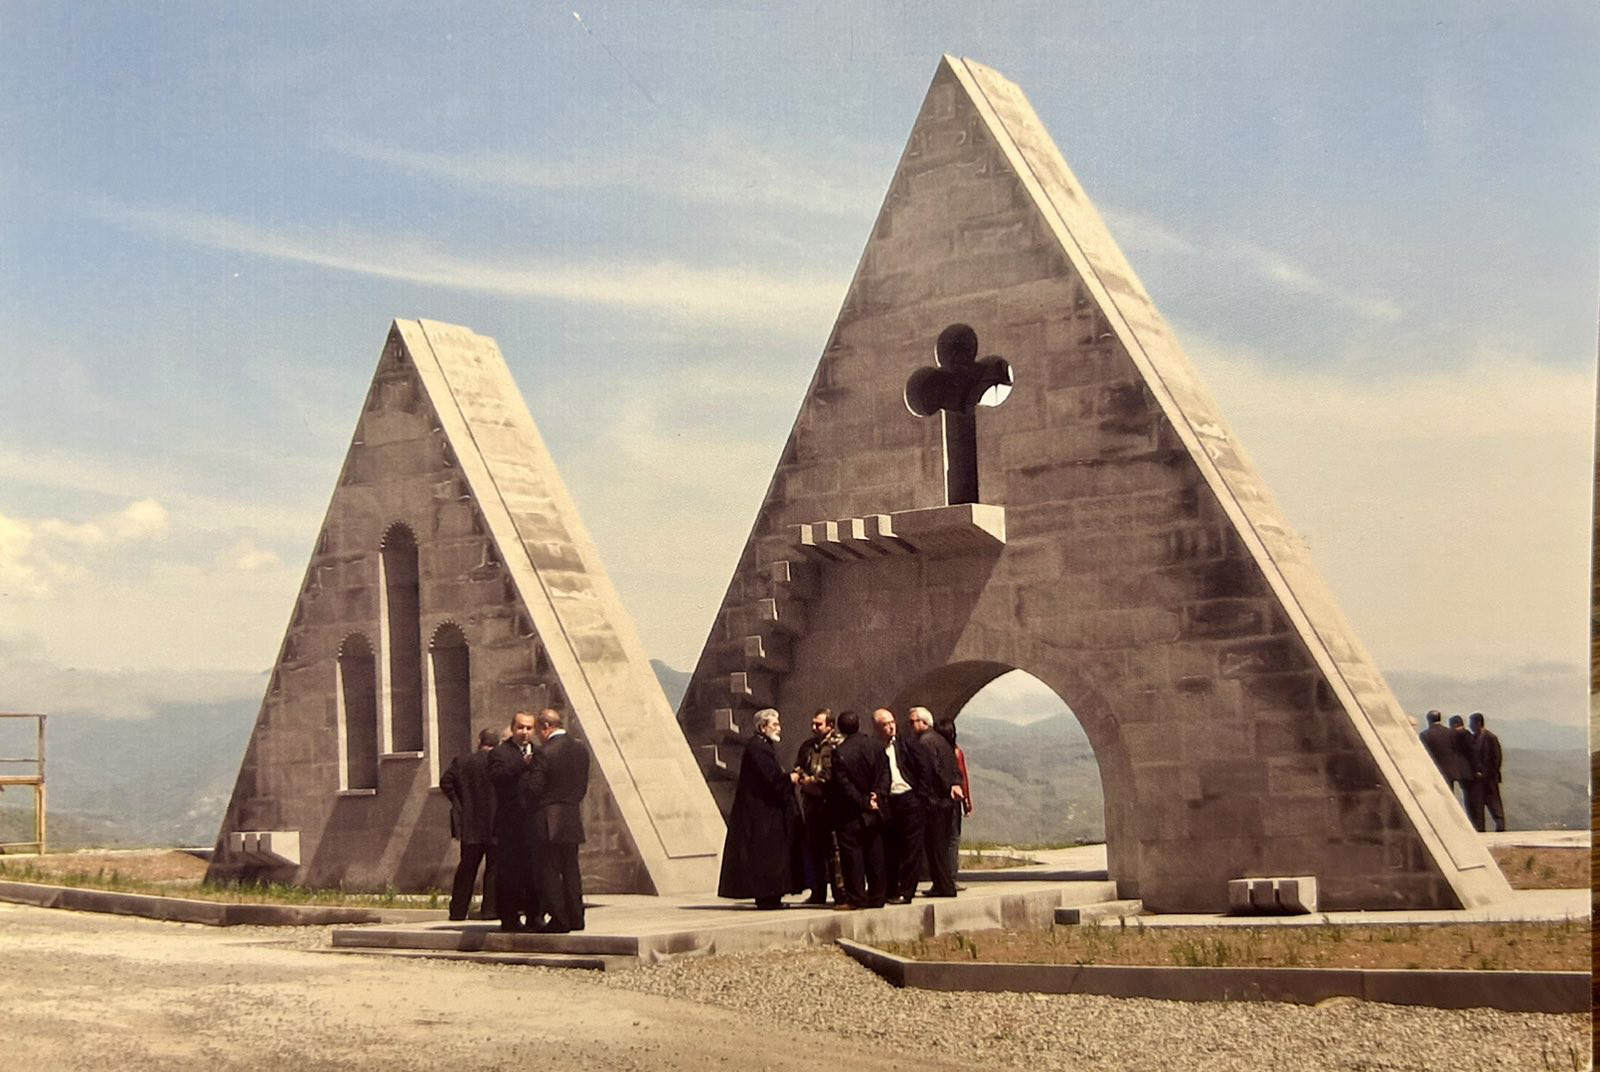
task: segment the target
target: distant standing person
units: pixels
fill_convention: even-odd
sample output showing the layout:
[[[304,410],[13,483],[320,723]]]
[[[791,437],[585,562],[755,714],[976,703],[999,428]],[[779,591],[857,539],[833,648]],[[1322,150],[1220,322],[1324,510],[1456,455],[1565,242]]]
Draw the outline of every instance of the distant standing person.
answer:
[[[825,904],[831,886],[835,903],[845,900],[839,872],[839,859],[827,787],[831,774],[833,750],[843,738],[836,729],[834,712],[823,707],[814,714],[811,723],[812,735],[800,745],[793,769],[800,794],[800,810],[806,845],[806,880],[811,892],[807,903],[813,905]]]
[[[1446,782],[1449,790],[1454,796],[1456,784],[1465,782],[1472,773],[1470,763],[1458,748],[1454,732],[1442,724],[1442,713],[1437,710],[1431,710],[1426,714],[1427,726],[1419,736],[1422,743]]]
[[[756,909],[782,909],[782,896],[805,889],[802,847],[794,788],[801,776],[779,762],[776,747],[781,739],[780,712],[767,707],[755,713],[755,730],[746,744],[740,764],[736,790],[729,816],[717,893],[719,897],[734,899],[754,898]]]
[[[1454,745],[1461,759],[1461,768],[1466,772],[1461,779],[1463,805],[1469,818],[1481,812],[1481,780],[1477,766],[1476,750],[1474,741],[1461,716],[1455,715],[1448,719]]]
[[[953,821],[947,851],[951,876],[955,877],[959,871],[961,833],[964,817],[972,815],[973,807],[969,773],[963,749],[958,745],[955,719],[948,717],[941,717],[933,722],[934,730],[942,735],[951,745],[960,775],[961,796],[959,809],[953,813]],[[958,891],[964,887],[957,886]]]
[[[451,805],[451,834],[459,843],[460,858],[454,877],[448,917],[457,922],[467,918],[480,863],[484,872],[480,917],[491,918],[495,915],[495,868],[494,827],[497,795],[489,776],[488,761],[500,738],[500,731],[485,728],[479,733],[477,750],[470,755],[455,757],[440,780],[440,789]]]
[[[538,910],[550,917],[537,929],[543,933],[565,933],[584,930],[585,922],[579,855],[585,836],[581,812],[590,774],[590,755],[587,745],[567,732],[561,712],[548,707],[538,714],[535,729],[542,743],[521,779],[521,796],[531,818],[536,848],[535,882]]]
[[[532,815],[519,791],[522,775],[532,766],[536,716],[526,711],[513,715],[509,735],[489,753],[488,772],[496,791],[496,900],[502,931],[534,930],[540,915],[536,901],[533,875],[535,844]]]
[[[1486,808],[1495,825],[1495,831],[1504,832],[1506,828],[1500,790],[1503,756],[1501,744],[1496,734],[1486,728],[1484,715],[1474,712],[1469,718],[1469,726],[1474,739],[1480,788],[1478,809],[1473,816],[1473,825],[1480,831],[1485,829],[1483,809]]]

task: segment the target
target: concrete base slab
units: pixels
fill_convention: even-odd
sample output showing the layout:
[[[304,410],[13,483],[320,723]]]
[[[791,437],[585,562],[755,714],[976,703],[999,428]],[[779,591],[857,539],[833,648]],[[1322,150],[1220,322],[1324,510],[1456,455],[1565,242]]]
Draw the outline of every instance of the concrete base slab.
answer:
[[[843,939],[839,945],[851,956],[895,986],[944,991],[1012,992],[1097,995],[1183,1001],[1271,1001],[1311,1005],[1335,997],[1440,1008],[1491,1008],[1520,1012],[1573,1013],[1589,1010],[1589,972],[1444,971],[1298,968],[1071,965],[933,962],[911,960]]]
[[[305,926],[380,922],[398,915],[373,909],[333,906],[244,904],[28,883],[0,881],[0,900],[43,907],[126,915],[176,922],[198,923],[216,926],[250,925],[265,926]]]
[[[1556,922],[1587,920],[1591,917],[1590,892],[1581,890],[1516,890],[1510,898],[1477,908],[1453,910],[1343,911],[1294,916],[1244,916],[1192,913],[1175,913],[1139,916],[1139,924],[1148,927],[1262,927],[1342,925],[1419,925],[1436,924]]]
[[[602,971],[634,966],[636,959],[632,957],[590,956],[547,953],[507,953],[437,950],[390,949],[379,948],[337,947],[318,951],[332,954],[387,957],[399,959],[417,959],[446,960],[473,963]]]
[[[647,965],[680,956],[749,951],[793,945],[829,944],[842,937],[863,942],[904,940],[959,931],[1050,926],[1059,907],[1099,903],[1115,898],[1115,885],[1108,881],[1068,883],[1012,881],[1001,883],[974,883],[955,899],[916,899],[912,904],[843,912],[795,903],[780,911],[761,911],[748,902],[727,902],[704,898],[601,895],[589,898],[585,932],[562,935],[500,932],[497,924],[441,921],[405,925],[338,928],[332,934],[333,945],[342,949],[365,948],[630,956]]]

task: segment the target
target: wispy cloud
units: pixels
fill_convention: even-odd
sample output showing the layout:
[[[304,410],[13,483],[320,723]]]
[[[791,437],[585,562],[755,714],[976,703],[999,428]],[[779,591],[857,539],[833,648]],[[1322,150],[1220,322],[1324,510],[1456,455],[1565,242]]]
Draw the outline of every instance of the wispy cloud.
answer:
[[[1193,255],[1197,250],[1193,243],[1161,222],[1144,214],[1102,207],[1101,215],[1119,245],[1126,251],[1145,251],[1171,255]]]
[[[168,534],[168,517],[165,508],[152,498],[130,502],[125,508],[90,521],[73,522],[57,518],[29,520],[0,515],[0,593],[37,598],[49,596],[58,583],[83,577],[94,556],[114,543],[161,540]]]
[[[243,671],[209,670],[194,667],[137,669],[98,669],[65,665],[50,659],[35,638],[14,634],[0,634],[0,709],[47,712],[52,714],[89,713],[114,718],[143,719],[170,705],[238,700],[259,695],[265,675]]]
[[[251,538],[242,538],[217,555],[218,564],[242,572],[261,572],[281,568],[283,564],[279,555],[274,551],[259,547]]]
[[[561,159],[537,158],[515,153],[465,153],[421,150],[340,135],[327,138],[328,147],[344,155],[465,188],[501,195],[533,191],[631,191],[654,198],[743,210],[776,210],[838,220],[868,215],[877,208],[888,179],[883,166],[865,162],[865,153],[847,153],[822,163],[799,152],[779,153],[758,148],[751,141],[715,132],[668,155],[657,145],[631,152],[629,147],[615,148],[603,155],[581,154]]]
[[[1332,368],[1306,370],[1185,330],[1184,341],[1224,413],[1380,664],[1457,675],[1490,675],[1507,666],[1542,660],[1583,661],[1587,633],[1589,500],[1592,487],[1593,369],[1542,366],[1506,350],[1463,367],[1431,368],[1396,359],[1391,376],[1347,376]]]
[[[808,330],[837,306],[846,285],[845,275],[827,278],[771,275],[742,267],[709,267],[673,261],[552,261],[535,259],[494,261],[467,257],[423,242],[338,228],[322,234],[305,228],[271,228],[217,215],[157,207],[125,206],[101,202],[91,210],[110,223],[199,246],[411,283],[506,297],[538,299],[631,310],[679,320],[702,321],[726,320],[781,330],[787,325]]]
[[[289,493],[303,493],[305,481],[320,481],[314,494],[304,495],[304,506],[299,510],[291,503],[268,501],[266,493],[257,487],[248,498],[205,495],[192,490],[200,472],[172,464],[153,465],[149,460],[113,452],[69,450],[38,445],[9,445],[0,440],[0,483],[116,499],[135,487],[145,497],[159,500],[163,510],[180,515],[189,530],[227,531],[247,522],[256,535],[280,539],[306,539],[315,529],[324,494],[333,485],[338,463],[337,454],[318,463],[282,462],[293,467],[280,475]],[[217,446],[220,455],[227,445]]]
[[[1303,266],[1276,252],[1244,240],[1231,240],[1228,248],[1261,276],[1295,293],[1328,300],[1350,312],[1371,320],[1382,322],[1394,322],[1403,318],[1404,310],[1392,299],[1360,292],[1327,282]]]

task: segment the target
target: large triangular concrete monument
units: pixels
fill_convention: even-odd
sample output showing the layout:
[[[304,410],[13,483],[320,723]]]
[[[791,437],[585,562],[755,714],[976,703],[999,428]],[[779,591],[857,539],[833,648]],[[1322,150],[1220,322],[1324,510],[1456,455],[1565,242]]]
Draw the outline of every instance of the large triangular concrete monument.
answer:
[[[581,860],[587,889],[600,892],[672,893],[713,888],[724,825],[595,548],[493,340],[445,323],[402,320],[392,326],[319,536],[219,836],[210,875],[217,878],[259,877],[317,886],[447,888],[455,857],[439,778],[453,757],[470,752],[479,729],[504,727],[516,711],[560,708],[594,753]]]
[[[925,706],[951,716],[991,679],[1019,667],[1048,684],[1076,713],[1094,749],[1103,781],[1110,878],[1156,911],[1225,909],[1230,879],[1314,875],[1323,908],[1470,907],[1509,897],[1507,884],[1419,744],[1411,723],[1373,666],[1099,216],[1018,88],[983,65],[946,56],[936,73],[678,715],[724,808],[752,709],[773,703],[797,740],[815,709]]]

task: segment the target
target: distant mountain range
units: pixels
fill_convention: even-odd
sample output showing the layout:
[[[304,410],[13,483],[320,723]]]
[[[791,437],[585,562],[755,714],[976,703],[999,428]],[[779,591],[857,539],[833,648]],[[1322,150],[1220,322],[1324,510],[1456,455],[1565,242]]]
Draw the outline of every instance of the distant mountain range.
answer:
[[[222,701],[161,704],[148,718],[108,718],[80,712],[52,714],[48,726],[49,835],[53,846],[210,845],[214,840],[259,707],[259,696]],[[969,758],[976,808],[963,833],[970,840],[1012,843],[1061,842],[1104,837],[1099,771],[1081,727],[1053,696],[1046,700],[985,695],[976,699],[959,720],[960,741]],[[1538,718],[1490,717],[1507,750],[1504,793],[1511,823],[1518,828],[1580,828],[1588,826],[1587,734],[1583,727],[1562,726]],[[0,842],[31,837],[31,799],[18,788],[0,797]],[[691,675],[653,659],[651,663],[673,708],[679,703]],[[1500,711],[1479,696],[1477,709],[1451,702],[1434,682],[1422,682],[1435,707]]]

